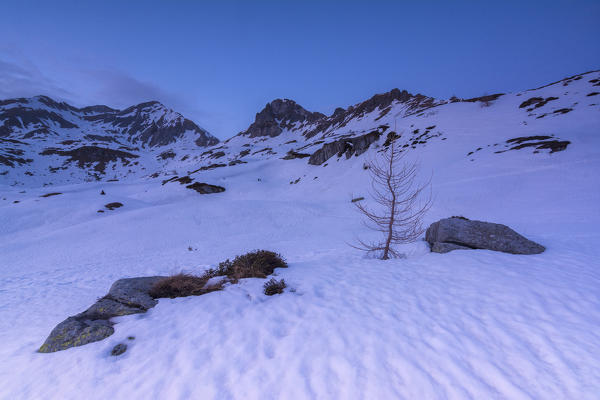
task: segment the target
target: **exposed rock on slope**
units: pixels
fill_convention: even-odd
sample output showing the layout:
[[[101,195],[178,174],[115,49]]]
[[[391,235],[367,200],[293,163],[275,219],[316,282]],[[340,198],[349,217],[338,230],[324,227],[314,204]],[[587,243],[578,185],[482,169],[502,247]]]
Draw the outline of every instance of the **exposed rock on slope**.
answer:
[[[373,142],[377,141],[381,135],[379,131],[375,131],[370,133],[356,137],[338,140],[333,142],[327,143],[321,148],[311,155],[308,162],[312,165],[320,165],[336,154],[340,157],[344,154],[348,160],[353,154],[359,155],[365,152]]]
[[[336,109],[333,114],[329,117],[322,118],[314,128],[307,130],[304,134],[308,139],[320,133],[324,133],[329,129],[333,127],[343,128],[352,120],[361,118],[370,113],[379,110],[379,114],[374,120],[377,121],[385,116],[391,111],[393,104],[402,104],[405,108],[405,113],[411,113],[426,109],[440,103],[433,98],[419,94],[413,95],[405,90],[401,91],[397,88],[385,93],[375,95],[368,100],[350,107],[345,110],[341,108]]]

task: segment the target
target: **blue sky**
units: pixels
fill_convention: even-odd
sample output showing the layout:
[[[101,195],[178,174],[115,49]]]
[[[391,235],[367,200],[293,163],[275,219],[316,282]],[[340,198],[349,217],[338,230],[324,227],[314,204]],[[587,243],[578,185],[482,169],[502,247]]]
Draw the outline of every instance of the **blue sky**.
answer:
[[[155,99],[182,113],[221,138],[227,138],[246,128],[266,103],[276,98],[291,98],[309,110],[329,114],[338,106],[345,107],[396,87],[436,97],[471,97],[488,93],[528,89],[578,73],[600,68],[600,1],[394,1],[306,1],[207,2],[195,1],[21,1],[3,0],[0,30],[0,98],[45,94],[80,106],[99,103],[120,107]]]

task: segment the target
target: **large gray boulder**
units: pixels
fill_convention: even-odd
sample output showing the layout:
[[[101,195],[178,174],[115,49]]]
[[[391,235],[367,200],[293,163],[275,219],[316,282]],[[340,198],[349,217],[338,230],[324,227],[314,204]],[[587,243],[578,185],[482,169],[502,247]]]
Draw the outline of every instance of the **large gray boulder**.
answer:
[[[157,301],[148,294],[155,282],[165,278],[164,276],[153,276],[151,277],[128,278],[115,281],[107,294],[82,313],[69,317],[55,327],[38,351],[44,353],[59,351],[104,339],[114,333],[113,323],[110,318],[120,316],[145,312],[156,305]]]
[[[524,237],[505,225],[481,221],[470,220],[462,217],[451,217],[436,222],[430,225],[426,232],[426,240],[431,246],[431,252],[444,253],[459,249],[484,249],[516,254],[538,254],[545,251],[545,247],[530,240]]]

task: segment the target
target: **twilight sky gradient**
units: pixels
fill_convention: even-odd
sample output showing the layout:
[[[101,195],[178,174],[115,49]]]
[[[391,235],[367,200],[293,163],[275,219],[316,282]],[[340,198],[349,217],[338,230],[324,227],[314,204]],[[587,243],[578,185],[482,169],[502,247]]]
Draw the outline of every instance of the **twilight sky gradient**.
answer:
[[[215,1],[51,1],[3,0],[1,9],[0,40],[0,99],[45,94],[80,106],[100,103],[120,108],[148,100],[158,100],[195,121],[223,140],[246,128],[265,104],[275,98],[291,98],[309,110],[329,114],[338,106],[345,107],[396,87],[436,97],[471,97],[489,93],[528,89],[578,73],[600,68],[600,1],[475,1],[253,1],[237,2]]]

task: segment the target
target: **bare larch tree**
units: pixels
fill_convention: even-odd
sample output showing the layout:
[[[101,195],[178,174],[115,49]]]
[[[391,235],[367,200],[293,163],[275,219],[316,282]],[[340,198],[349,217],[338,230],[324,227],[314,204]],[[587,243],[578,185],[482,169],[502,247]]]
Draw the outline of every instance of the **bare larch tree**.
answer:
[[[382,241],[367,243],[359,239],[358,244],[352,246],[364,251],[381,253],[381,259],[397,258],[401,255],[394,249],[394,245],[415,242],[424,231],[422,223],[424,216],[431,206],[431,191],[427,194],[423,193],[430,187],[430,181],[419,186],[415,181],[418,169],[418,164],[414,162],[404,162],[404,153],[392,142],[388,148],[379,159],[373,159],[367,163],[371,178],[371,197],[379,206],[376,211],[369,209],[360,201],[354,203],[357,209],[366,217],[364,223],[368,228],[382,233],[384,237]]]

